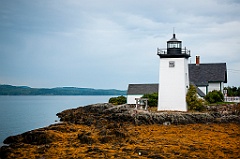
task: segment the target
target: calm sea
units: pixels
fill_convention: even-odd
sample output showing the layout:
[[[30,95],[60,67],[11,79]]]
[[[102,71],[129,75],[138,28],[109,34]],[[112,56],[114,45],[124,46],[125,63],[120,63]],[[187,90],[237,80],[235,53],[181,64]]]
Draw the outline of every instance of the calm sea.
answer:
[[[114,96],[0,96],[0,146],[4,145],[3,144],[3,140],[8,136],[15,135],[34,129],[47,126],[51,124],[55,123],[56,120],[60,121],[59,120],[56,115],[56,113],[60,112],[66,109],[75,108],[80,106],[84,106],[90,104],[100,103],[104,103],[108,102],[109,98]]]

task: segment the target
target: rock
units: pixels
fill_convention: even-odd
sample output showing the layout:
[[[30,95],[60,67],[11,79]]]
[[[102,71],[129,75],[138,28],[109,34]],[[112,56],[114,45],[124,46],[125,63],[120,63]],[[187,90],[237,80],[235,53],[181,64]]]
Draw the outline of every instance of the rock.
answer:
[[[221,114],[222,116],[225,115],[240,115],[240,103],[236,103],[234,104],[226,104],[220,105],[210,106],[206,106],[207,111],[212,112],[217,112]]]
[[[160,155],[151,155],[149,156],[148,157],[148,158],[155,159],[164,159],[166,158]]]
[[[57,141],[61,139],[61,136],[60,136],[56,133],[55,132],[50,130],[51,131],[46,131],[43,129],[39,129],[27,132],[26,132],[22,134],[14,136],[10,136],[8,137],[4,140],[4,144],[22,143],[29,144],[37,145],[46,144],[53,143],[51,142]]]
[[[104,151],[99,149],[98,147],[92,147],[94,148],[90,147],[86,152],[87,153],[93,153],[91,152],[98,153],[103,153]]]
[[[0,149],[0,158],[2,159],[7,158],[11,155],[10,154],[15,150],[8,146],[2,146]]]
[[[221,123],[227,123],[231,122],[240,123],[240,116],[234,115],[229,115],[221,117]]]
[[[78,138],[80,141],[80,143],[85,144],[93,144],[95,142],[93,138],[91,137],[91,133],[89,132],[84,132],[86,131],[83,132],[79,134],[78,133]]]
[[[108,129],[104,129],[102,130],[98,133],[99,137],[100,135],[99,140],[102,144],[112,142],[118,142],[125,141],[127,140],[129,136],[127,132],[124,129],[120,128],[112,128]]]
[[[66,110],[62,112],[57,114],[61,118],[60,120],[78,124],[93,125],[100,127],[104,126],[106,124],[106,120],[108,121],[121,123],[124,122],[132,123],[136,125],[149,124],[162,124],[166,122],[170,122],[172,124],[184,124],[203,123],[216,122],[220,120],[215,120],[215,118],[221,118],[222,116],[231,115],[230,109],[223,113],[221,110],[226,109],[226,106],[214,106],[208,107],[209,112],[204,113],[180,112],[150,112],[143,110],[135,110],[134,106],[126,104],[115,106],[111,104],[104,103],[100,104],[89,105],[85,107],[80,107],[76,109]],[[229,122],[227,121],[233,122],[236,117],[232,118],[228,118],[224,117],[224,122]],[[232,105],[227,107],[232,107],[235,105]]]
[[[140,156],[147,156],[148,154],[148,150],[143,149],[138,147],[137,146],[134,150],[134,153],[136,153]]]

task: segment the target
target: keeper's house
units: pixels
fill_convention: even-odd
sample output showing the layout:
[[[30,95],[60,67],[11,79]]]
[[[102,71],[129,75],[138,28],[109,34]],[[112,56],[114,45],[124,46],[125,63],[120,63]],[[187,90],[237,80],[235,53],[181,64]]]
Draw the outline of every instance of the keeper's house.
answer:
[[[227,70],[226,63],[204,63],[202,64],[189,64],[189,76],[190,84],[193,84],[204,93],[204,94],[200,96],[204,96],[209,92],[213,91],[214,90],[220,90],[222,93],[224,88],[224,83],[227,83]]]

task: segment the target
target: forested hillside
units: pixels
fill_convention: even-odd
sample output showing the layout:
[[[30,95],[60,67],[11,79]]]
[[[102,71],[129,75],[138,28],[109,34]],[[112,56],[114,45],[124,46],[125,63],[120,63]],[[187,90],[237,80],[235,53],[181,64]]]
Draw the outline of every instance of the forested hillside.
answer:
[[[25,86],[20,86],[4,85],[0,85],[0,95],[125,95],[126,93],[126,91],[125,90],[107,89],[98,89],[86,88],[68,87],[47,88],[33,88]]]

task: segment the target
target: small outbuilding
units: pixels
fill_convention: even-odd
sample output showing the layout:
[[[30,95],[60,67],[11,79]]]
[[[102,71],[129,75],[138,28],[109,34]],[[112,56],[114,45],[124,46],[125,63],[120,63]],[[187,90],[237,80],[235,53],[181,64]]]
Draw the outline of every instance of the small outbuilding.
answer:
[[[136,104],[136,100],[134,99],[138,98],[141,98],[144,94],[148,94],[157,93],[158,91],[158,84],[130,84],[128,85],[127,96],[127,103],[130,104]]]

